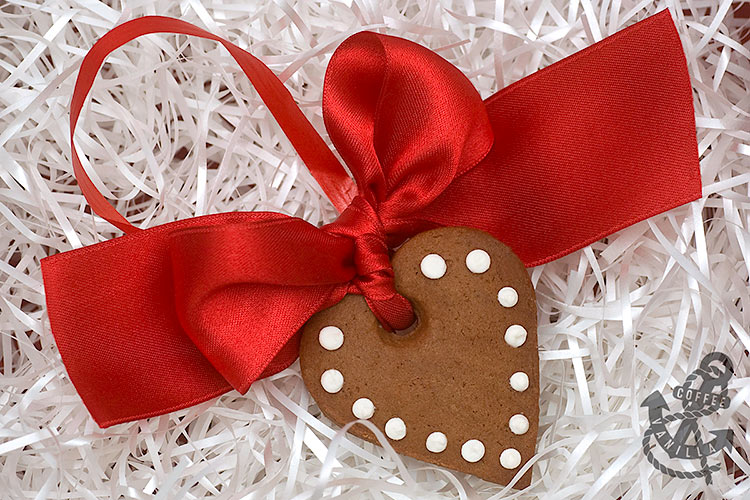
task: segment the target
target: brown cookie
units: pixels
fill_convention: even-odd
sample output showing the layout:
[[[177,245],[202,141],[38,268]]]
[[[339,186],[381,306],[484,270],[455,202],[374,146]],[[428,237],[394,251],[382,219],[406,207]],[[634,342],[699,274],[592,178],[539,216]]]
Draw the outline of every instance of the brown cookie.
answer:
[[[367,418],[387,435],[396,452],[498,483],[507,484],[534,453],[537,435],[539,386],[535,295],[525,267],[510,249],[483,231],[465,228],[442,228],[418,234],[401,247],[392,258],[397,290],[411,301],[419,318],[417,328],[405,335],[390,334],[380,326],[361,296],[350,295],[338,304],[312,317],[303,330],[300,353],[302,374],[306,384],[324,414],[341,425],[358,418]],[[375,436],[363,425],[355,425],[350,432],[377,444]],[[529,470],[516,485],[517,489],[528,486],[532,476]]]

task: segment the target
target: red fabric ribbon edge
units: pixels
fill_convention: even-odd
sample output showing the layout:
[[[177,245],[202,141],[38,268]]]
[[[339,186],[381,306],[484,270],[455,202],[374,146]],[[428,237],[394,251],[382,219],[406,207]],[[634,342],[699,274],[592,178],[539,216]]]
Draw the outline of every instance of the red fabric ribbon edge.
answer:
[[[691,88],[679,38],[667,10],[663,11],[498,92],[483,103],[461,72],[433,52],[403,39],[365,32],[350,37],[335,51],[326,74],[323,112],[331,139],[357,181],[358,195],[354,200],[351,180],[270,70],[248,53],[211,34],[182,21],[158,17],[142,18],[123,24],[100,39],[84,61],[71,105],[71,138],[84,98],[106,54],[140,34],[173,31],[220,41],[240,63],[314,175],[343,215],[334,223],[318,229],[298,219],[271,213],[234,213],[193,218],[140,231],[125,221],[93,186],[73,149],[74,170],[84,193],[97,213],[131,235],[43,259],[42,264],[50,324],[70,377],[96,421],[103,427],[165,413],[204,401],[234,388],[244,393],[253,381],[287,367],[297,356],[298,329],[313,313],[336,303],[347,293],[362,293],[381,322],[396,326],[408,319],[408,302],[393,289],[388,250],[421,230],[440,225],[466,225],[484,229],[510,245],[529,266],[565,255],[625,226],[700,197],[701,192]]]

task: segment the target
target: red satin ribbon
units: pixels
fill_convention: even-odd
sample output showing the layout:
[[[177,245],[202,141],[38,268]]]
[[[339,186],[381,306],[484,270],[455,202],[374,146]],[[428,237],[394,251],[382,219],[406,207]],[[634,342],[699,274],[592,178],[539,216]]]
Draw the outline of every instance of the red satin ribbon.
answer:
[[[647,217],[701,197],[701,191],[690,82],[679,37],[666,10],[505,88],[483,102],[468,80],[454,66],[427,49],[402,39],[366,32],[349,37],[333,54],[326,74],[323,103],[326,129],[356,181],[356,197],[349,177],[275,75],[254,56],[218,37],[182,21],[159,17],[138,18],[114,29],[96,43],[82,64],[71,106],[71,139],[83,102],[106,55],[139,35],[158,32],[186,33],[218,41],[234,56],[328,196],[343,213],[335,222],[319,229],[299,219],[273,213],[228,213],[192,218],[140,231],[129,224],[92,185],[73,148],[74,170],[85,196],[96,212],[129,235],[47,258],[42,263],[50,324],[69,374],[94,418],[102,426],[157,415],[205,401],[232,388],[245,392],[253,381],[283,369],[297,358],[299,329],[312,314],[338,302],[348,293],[362,294],[385,327],[400,328],[411,322],[411,305],[394,290],[388,251],[419,231],[442,225],[478,227],[509,244],[529,267],[557,258]]]

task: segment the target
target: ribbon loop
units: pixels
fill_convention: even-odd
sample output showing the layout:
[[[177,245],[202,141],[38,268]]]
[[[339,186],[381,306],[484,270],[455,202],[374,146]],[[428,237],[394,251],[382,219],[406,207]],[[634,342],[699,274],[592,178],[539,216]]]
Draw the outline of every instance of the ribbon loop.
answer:
[[[453,65],[429,49],[404,39],[370,32],[361,32],[350,37],[337,48],[327,68],[323,96],[323,117],[331,139],[355,178],[360,194],[377,210],[386,227],[403,219],[425,207],[445,190],[455,177],[473,167],[487,154],[493,143],[493,131],[480,95],[465,75]]]
[[[346,292],[357,271],[351,263],[355,248],[351,240],[320,229],[300,219],[276,213],[254,212],[236,222],[187,228],[175,231],[169,237],[176,312],[184,332],[216,369],[236,389],[243,393],[270,363],[285,364],[277,356],[280,349],[299,329],[312,314],[340,300]]]
[[[157,33],[174,33],[194,36],[219,42],[227,49],[253,84],[261,98],[287,135],[296,150],[331,201],[339,211],[344,209],[353,195],[354,187],[346,171],[302,112],[285,86],[265,64],[248,52],[220,37],[181,20],[158,16],[150,16],[132,20],[115,27],[95,43],[82,62],[71,103],[70,124],[70,138],[72,161],[75,176],[86,199],[96,213],[126,233],[133,233],[139,230],[125,219],[106,199],[97,189],[82,166],[74,141],[76,126],[87,95],[107,55],[129,42],[143,35]]]

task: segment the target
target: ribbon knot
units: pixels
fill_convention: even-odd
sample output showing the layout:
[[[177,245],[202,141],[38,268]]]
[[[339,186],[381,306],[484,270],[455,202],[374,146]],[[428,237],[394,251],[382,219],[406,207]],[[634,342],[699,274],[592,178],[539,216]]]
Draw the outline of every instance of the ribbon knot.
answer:
[[[378,213],[372,205],[363,196],[356,196],[337,220],[324,228],[331,233],[351,238],[354,242],[353,261],[356,273],[350,284],[348,292],[363,295],[369,306],[384,328],[388,330],[400,330],[409,327],[415,318],[410,302],[396,291],[394,283],[394,274],[391,264],[386,231]]]

